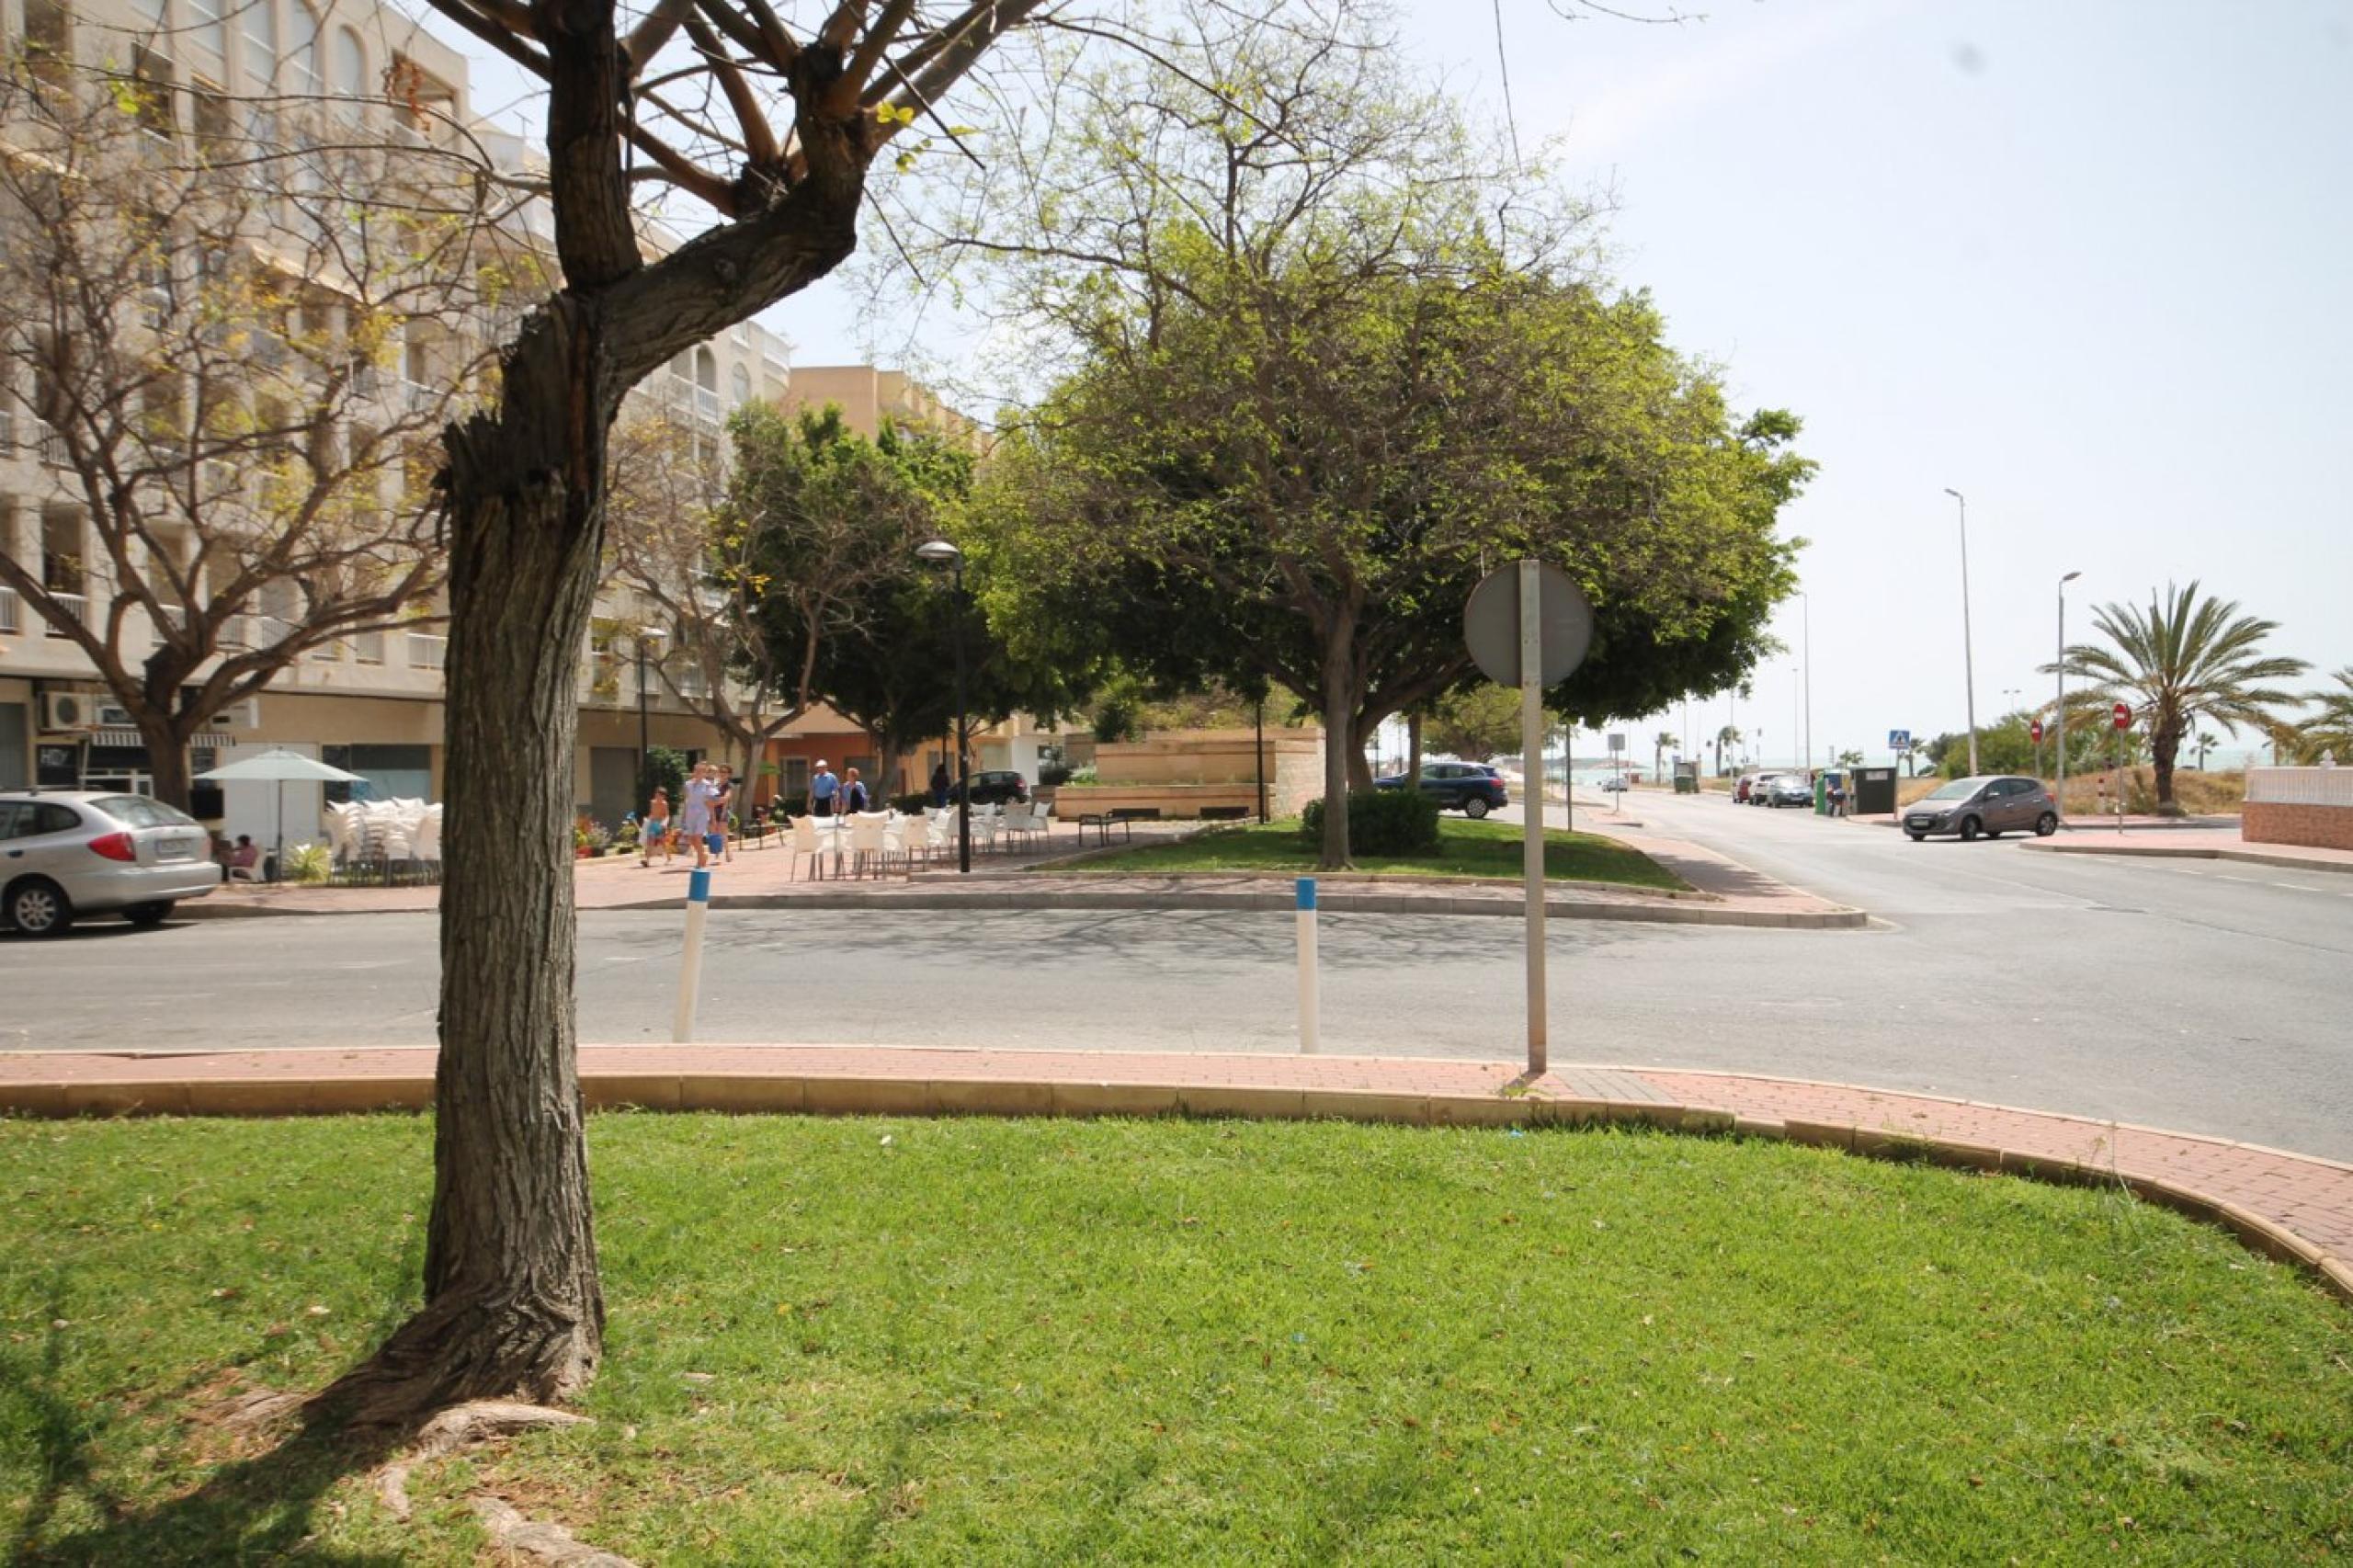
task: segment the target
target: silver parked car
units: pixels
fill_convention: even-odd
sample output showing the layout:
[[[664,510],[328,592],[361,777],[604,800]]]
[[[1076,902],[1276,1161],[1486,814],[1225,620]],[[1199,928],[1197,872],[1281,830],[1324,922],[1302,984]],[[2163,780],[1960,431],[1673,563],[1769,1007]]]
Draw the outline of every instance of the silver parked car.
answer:
[[[62,934],[81,915],[120,915],[137,926],[161,924],[179,900],[210,894],[222,881],[222,869],[211,858],[211,836],[198,822],[176,809],[144,796],[75,790],[0,791],[0,923],[30,937]]]
[[[2040,780],[2018,777],[1970,777],[1950,781],[1904,810],[1902,820],[1904,831],[1915,843],[1933,834],[1954,834],[1965,840],[1999,836],[2006,831],[2029,831],[2045,837],[2055,832],[2059,823],[2056,802]]]

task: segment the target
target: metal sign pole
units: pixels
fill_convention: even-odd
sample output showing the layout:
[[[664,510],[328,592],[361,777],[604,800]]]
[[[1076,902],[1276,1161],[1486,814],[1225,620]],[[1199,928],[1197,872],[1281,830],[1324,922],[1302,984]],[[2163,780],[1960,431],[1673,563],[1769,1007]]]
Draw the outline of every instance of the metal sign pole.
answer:
[[[1524,762],[1523,780],[1532,772],[1539,784],[1531,798],[1523,792],[1526,935],[1528,1070],[1531,1077],[1544,1074],[1548,1067],[1545,961],[1544,837],[1545,805],[1542,788],[1541,651],[1541,585],[1536,560],[1520,561],[1518,577],[1521,714],[1521,734]]]

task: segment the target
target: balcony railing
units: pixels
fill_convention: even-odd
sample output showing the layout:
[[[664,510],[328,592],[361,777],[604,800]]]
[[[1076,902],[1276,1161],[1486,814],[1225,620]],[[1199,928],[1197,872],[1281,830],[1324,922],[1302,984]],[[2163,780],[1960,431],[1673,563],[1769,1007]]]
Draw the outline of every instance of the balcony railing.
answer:
[[[86,623],[87,600],[86,596],[51,591],[48,597],[78,623]],[[45,636],[51,638],[63,638],[70,635],[53,624],[45,624]]]
[[[446,636],[416,632],[409,632],[406,642],[406,660],[410,668],[438,670],[446,669],[448,640]]]
[[[33,425],[33,442],[41,461],[51,466],[63,468],[71,466],[71,458],[63,436],[46,422],[35,421]]]
[[[22,611],[19,598],[15,589],[0,585],[0,633],[14,634],[21,630]]]
[[[407,413],[416,415],[431,415],[440,406],[443,395],[439,389],[412,381],[403,380],[400,389],[402,404]]]

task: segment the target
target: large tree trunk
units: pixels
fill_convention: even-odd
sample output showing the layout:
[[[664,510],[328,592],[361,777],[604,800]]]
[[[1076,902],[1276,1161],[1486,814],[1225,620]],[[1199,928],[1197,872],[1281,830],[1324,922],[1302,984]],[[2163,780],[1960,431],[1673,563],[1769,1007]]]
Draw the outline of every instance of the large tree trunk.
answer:
[[[187,738],[170,723],[144,710],[139,716],[139,729],[147,753],[150,791],[154,799],[185,812],[191,806],[192,782]]]
[[[1360,712],[1351,716],[1347,750],[1348,787],[1353,790],[1371,790],[1374,787],[1374,776],[1370,754],[1377,739],[1379,720],[1367,723]]]
[[[1352,641],[1346,628],[1327,633],[1322,676],[1324,736],[1324,808],[1320,870],[1343,870],[1350,866],[1347,797],[1358,772],[1366,772],[1363,755],[1355,732],[1355,695],[1351,679]]]
[[[1420,711],[1416,710],[1407,714],[1407,757],[1405,774],[1408,790],[1418,788],[1423,758],[1423,719]]]
[[[2180,731],[2161,726],[2151,736],[2151,751],[2155,795],[2154,812],[2160,815],[2181,814],[2174,795],[2174,778],[2181,736]]]
[[[427,1230],[424,1310],[327,1395],[358,1395],[360,1420],[400,1424],[449,1403],[485,1397],[560,1400],[585,1385],[600,1359],[603,1322],[575,1050],[573,820],[578,657],[598,578],[608,408],[600,392],[593,308],[559,300],[543,329],[535,325],[509,368],[502,408],[449,433],[451,633],[447,673],[446,877],[441,891],[441,979],[433,1206]]]

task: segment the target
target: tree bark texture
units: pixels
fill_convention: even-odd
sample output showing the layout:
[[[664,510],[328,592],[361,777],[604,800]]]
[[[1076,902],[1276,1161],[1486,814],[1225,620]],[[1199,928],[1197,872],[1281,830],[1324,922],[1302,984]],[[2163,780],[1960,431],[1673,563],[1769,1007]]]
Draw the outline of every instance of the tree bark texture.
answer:
[[[1350,867],[1348,796],[1363,757],[1354,732],[1355,693],[1352,673],[1352,640],[1345,627],[1326,633],[1322,681],[1324,735],[1324,810],[1319,869],[1342,870]]]
[[[448,1404],[484,1398],[560,1401],[586,1384],[600,1359],[603,1320],[576,1059],[573,825],[578,659],[598,580],[608,403],[596,391],[603,369],[593,309],[561,297],[513,357],[500,408],[449,432],[449,512],[452,614],[447,673],[446,871],[441,892],[441,979],[433,1206],[428,1222],[424,1310],[334,1391],[358,1394],[361,1419],[400,1424]]]

